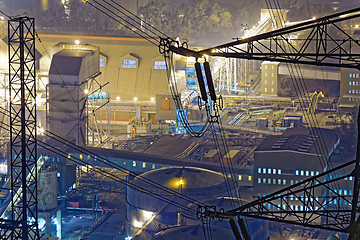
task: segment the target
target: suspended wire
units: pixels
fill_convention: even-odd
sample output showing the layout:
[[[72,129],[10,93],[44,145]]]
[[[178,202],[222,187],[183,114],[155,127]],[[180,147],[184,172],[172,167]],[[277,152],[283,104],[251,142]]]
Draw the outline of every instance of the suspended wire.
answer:
[[[57,74],[60,78],[63,85],[67,91],[70,96],[71,99],[75,105],[79,108],[79,101],[76,101],[73,95],[70,91],[67,85],[64,80],[62,75],[61,75],[59,70],[58,69],[56,63],[55,65],[55,61],[52,62],[52,63]],[[52,60],[52,58],[44,45],[37,32],[35,30],[35,35],[37,40],[38,40],[45,52],[50,61]],[[69,113],[65,112],[64,113],[70,116]]]
[[[76,151],[85,155],[90,155],[95,156],[96,159],[103,164],[110,167],[110,168],[114,168],[122,172],[130,175],[149,185],[162,190],[168,193],[176,196],[190,203],[197,204],[203,206],[204,204],[192,198],[164,186],[144,177],[133,172],[117,164],[112,162],[105,158],[94,153],[63,138],[49,131],[45,130],[44,134],[51,139],[70,147]],[[9,111],[1,107],[0,108],[0,112],[7,116]],[[8,124],[4,123],[6,126],[10,127]],[[67,159],[67,154],[66,157]]]
[[[328,162],[327,154],[328,152],[325,142],[324,138],[320,129],[318,121],[315,114],[307,114],[303,109],[305,108],[300,108],[303,112],[304,116],[309,120],[310,125],[319,138],[320,141],[314,141],[315,150],[319,153],[318,158],[323,169],[328,165],[333,166],[330,158]],[[294,86],[295,86],[303,92],[306,93],[308,92],[303,75],[298,64],[293,64],[287,63],[292,81]],[[309,96],[305,95],[305,101],[300,92],[295,89],[298,96],[301,100],[301,103],[310,102]],[[283,23],[284,21],[282,14],[277,11],[278,15],[278,17],[281,21],[279,22]],[[281,10],[280,4],[279,4],[278,0],[273,0],[278,7],[277,10]],[[291,73],[294,73],[295,71],[298,77],[299,81],[296,81]],[[330,185],[337,185],[338,189],[340,189],[340,186],[338,182],[334,183],[330,183]],[[270,9],[275,18],[275,15],[272,10],[270,0],[268,7]],[[290,53],[293,50],[289,48]],[[286,44],[283,48],[287,48]],[[296,68],[294,72],[293,66]],[[319,157],[322,156],[323,160]]]
[[[152,25],[148,23],[139,17],[135,14],[125,8],[118,3],[113,0],[109,0],[112,2],[120,8],[124,10],[122,11],[120,10],[119,9],[114,7],[116,9],[121,13],[125,15],[132,20],[138,24],[142,27],[154,34],[158,36],[163,35],[164,38],[171,38],[168,36],[163,32]],[[127,15],[126,13],[128,13],[129,14],[138,20],[138,21],[134,20],[134,19]],[[145,26],[141,26],[143,22]],[[126,12],[125,14],[123,11],[124,11]],[[105,0],[102,1],[106,2]],[[139,20],[140,21],[140,23],[138,22]]]
[[[122,20],[132,26],[136,29],[143,33],[145,35],[143,35],[136,31],[117,19],[106,12],[102,9],[96,6],[89,1],[86,2],[86,4],[88,4],[112,19],[122,25],[129,30],[133,32],[142,38],[143,38],[152,44],[156,46],[158,46],[160,42],[153,37],[148,34],[142,30],[138,28],[128,21],[122,17],[118,15],[112,11],[108,8],[99,3],[95,0],[90,0],[95,2],[97,2],[96,3]]]
[[[92,170],[111,179],[126,185],[127,186],[131,187],[152,197],[156,198],[172,205],[180,208],[189,212],[196,214],[196,210],[193,209],[186,206],[170,200],[168,198],[152,192],[152,191],[134,184],[118,177],[115,175],[106,171],[93,166]],[[54,153],[59,156],[66,158],[68,153],[54,147],[50,144],[48,144],[45,142],[38,142],[38,145],[51,152]],[[77,164],[84,166],[88,166],[89,164],[81,159],[76,157],[73,157],[69,160]],[[0,126],[0,128],[2,128],[5,130],[9,130],[3,126]],[[4,125],[10,127],[8,124],[4,123]]]
[[[184,114],[184,107],[183,107],[177,87],[177,81],[175,77],[174,70],[173,55],[174,54],[170,53],[170,56],[166,56],[166,53],[164,53],[165,62],[166,64],[167,74],[168,82],[169,80],[170,91],[176,106],[176,108],[181,110],[180,113],[180,117],[185,129],[193,136],[197,137],[201,137],[210,127],[211,123],[210,123],[208,114],[207,114],[206,118],[207,117],[206,121],[204,125],[199,131],[195,131],[190,124],[187,118]],[[206,110],[208,113],[208,108],[206,105]]]
[[[320,130],[320,126],[316,116],[315,113],[314,114],[310,114],[311,121],[312,119],[312,123],[311,125],[316,128],[314,129],[316,133],[320,138],[320,139],[319,143],[317,140],[318,147],[320,150],[320,154],[323,156],[324,160],[323,159],[324,163],[322,163],[326,166],[329,163],[332,167],[332,163],[330,158],[329,160],[326,156],[327,156],[329,151],[328,150],[323,136],[321,131]],[[299,73],[301,74],[300,83],[301,84],[302,82],[303,86],[303,91],[308,92],[304,77],[302,75],[299,65],[295,65],[296,71],[297,69],[297,73],[300,77]],[[278,15],[280,15],[281,23],[285,22],[282,15],[278,11]],[[273,0],[276,1],[279,8],[277,9],[279,10],[281,9],[280,5],[278,1],[279,0]],[[307,101],[311,100],[308,97]],[[290,49],[289,49],[290,51],[292,50]],[[291,64],[290,64],[291,66],[293,65]]]

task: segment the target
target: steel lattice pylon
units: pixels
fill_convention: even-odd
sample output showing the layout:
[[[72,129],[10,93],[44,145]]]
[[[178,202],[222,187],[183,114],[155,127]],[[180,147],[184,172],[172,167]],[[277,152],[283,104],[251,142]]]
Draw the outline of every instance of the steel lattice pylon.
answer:
[[[10,104],[10,136],[11,140],[10,144],[11,190],[11,214],[10,218],[13,227],[10,233],[5,233],[7,238],[16,239],[39,239],[37,203],[37,173],[36,169],[37,165],[36,116],[36,107],[35,54],[35,31],[34,18],[26,17],[11,18],[8,22],[9,72]]]

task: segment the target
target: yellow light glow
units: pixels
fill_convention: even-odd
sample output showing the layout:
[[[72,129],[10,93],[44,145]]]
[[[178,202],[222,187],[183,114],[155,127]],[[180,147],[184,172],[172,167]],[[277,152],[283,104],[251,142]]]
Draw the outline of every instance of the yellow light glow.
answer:
[[[135,103],[138,99],[137,97],[134,97],[134,98]]]
[[[133,226],[137,228],[142,228],[143,223],[139,221],[135,220],[133,222]]]
[[[79,40],[75,40],[75,44],[78,45],[80,44],[80,41]]]
[[[89,92],[88,88],[87,90],[86,88],[84,91],[85,94],[88,94]]]
[[[355,28],[359,28],[359,25],[355,25]]]
[[[181,188],[182,186],[183,188],[186,183],[184,179],[180,178],[173,178],[173,179],[169,181],[167,185],[168,185],[168,187],[174,188],[178,189],[181,185]]]
[[[141,211],[143,219],[146,221],[147,221],[153,217],[153,212],[148,211],[144,210]]]
[[[155,98],[153,97],[150,99],[153,103],[155,100]]]
[[[119,96],[115,98],[117,99],[115,100],[120,101],[120,97]]]

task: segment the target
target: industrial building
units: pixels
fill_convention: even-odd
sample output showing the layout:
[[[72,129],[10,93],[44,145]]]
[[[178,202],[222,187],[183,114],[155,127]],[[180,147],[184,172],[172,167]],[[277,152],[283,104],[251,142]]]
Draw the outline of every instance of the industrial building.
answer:
[[[252,240],[276,239],[277,234],[283,236],[283,225],[274,227],[268,220],[309,227],[307,237],[328,236],[336,231],[347,233],[352,199],[355,181],[352,158],[355,151],[355,144],[341,141],[348,134],[354,134],[356,115],[339,107],[353,107],[357,105],[358,76],[353,65],[334,67],[330,63],[320,69],[316,67],[302,67],[294,74],[287,64],[276,60],[251,62],[245,46],[226,49],[222,46],[211,49],[201,47],[189,49],[177,39],[164,44],[185,56],[165,56],[145,38],[50,34],[41,33],[38,37],[30,70],[19,69],[24,73],[37,73],[35,79],[37,94],[24,105],[36,114],[14,114],[37,124],[35,134],[30,144],[36,143],[37,160],[32,157],[24,158],[36,162],[33,168],[28,167],[21,176],[33,184],[20,185],[12,176],[20,172],[14,165],[14,160],[21,158],[23,153],[17,152],[22,141],[15,141],[6,129],[1,129],[0,181],[4,184],[0,196],[0,213],[2,219],[16,217],[22,189],[35,185],[38,220],[31,219],[31,224],[35,222],[44,239],[54,237],[58,239],[88,238],[121,239],[203,239],[210,236],[214,239],[239,239],[239,235]],[[0,61],[1,108],[16,111],[19,107],[12,108],[13,104],[22,98],[14,98],[11,79],[16,75],[11,62]],[[247,32],[248,36],[260,35],[278,28],[289,11],[280,9],[273,11],[280,16],[274,19],[268,9],[262,9],[260,22]],[[294,76],[310,84],[305,94],[308,100],[292,94],[288,84]],[[33,132],[22,123],[11,121],[5,109],[0,116],[11,129]],[[13,42],[5,39],[0,42],[0,57],[5,60],[11,52]],[[247,58],[232,60],[219,58],[235,49],[246,53]],[[301,196],[290,191],[299,191],[302,186],[309,191]],[[133,1],[130,8],[138,9],[143,1]],[[306,187],[314,182],[325,187],[314,189]],[[350,149],[346,159],[339,157],[346,147]],[[340,179],[336,186],[332,186],[333,179]],[[173,62],[173,68],[169,68],[168,62]],[[207,53],[198,57],[203,49]],[[327,88],[321,89],[325,80]]]
[[[254,191],[259,197],[268,195],[281,189],[296,184],[309,177],[312,177],[320,174],[332,165],[331,160],[331,155],[338,146],[339,140],[336,136],[334,131],[329,129],[316,129],[318,128],[309,129],[301,127],[302,128],[289,128],[280,136],[269,136],[256,148],[254,160]],[[298,200],[295,198],[293,209],[302,211],[302,209],[298,209]],[[316,194],[321,196],[321,191]]]

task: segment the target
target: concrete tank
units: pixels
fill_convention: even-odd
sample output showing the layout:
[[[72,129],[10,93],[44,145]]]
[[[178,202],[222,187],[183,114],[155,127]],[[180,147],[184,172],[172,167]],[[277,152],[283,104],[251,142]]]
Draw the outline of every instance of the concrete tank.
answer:
[[[177,227],[165,230],[161,232],[160,232],[153,237],[152,240],[170,240],[168,239],[175,240],[192,240],[207,239],[204,235],[203,225],[194,225],[192,226],[187,226]],[[211,226],[211,232],[212,240],[236,240],[232,231],[228,229],[216,226]]]
[[[56,164],[49,162],[45,162],[41,168],[38,174],[38,207],[39,209],[44,211],[49,210],[54,208],[58,206],[57,199],[57,168]]]
[[[247,217],[248,218],[243,218],[248,231],[250,236],[252,240],[261,240],[268,239],[269,236],[268,231],[268,221],[264,220]],[[219,197],[211,199],[205,200],[204,199],[203,204],[210,206],[215,206],[218,211],[223,208],[225,212],[234,208],[231,202],[232,198],[226,197]],[[185,221],[189,224],[200,224],[201,220],[197,219],[195,214],[188,213],[184,213]],[[226,228],[231,231],[231,226],[230,228],[229,220],[225,219],[221,221],[215,218],[212,222],[212,226],[217,226]],[[232,200],[236,207],[247,203],[250,201],[235,199]],[[197,208],[197,204],[189,204],[188,207],[195,209]]]
[[[131,184],[140,187],[167,199],[173,203],[178,203],[186,207],[189,204],[195,201],[201,201],[205,199],[215,198],[221,196],[228,196],[228,194],[223,174],[212,171],[198,168],[188,167],[171,167],[167,168],[159,169],[144,173],[132,180]],[[162,200],[160,200],[136,189],[128,187],[127,194],[127,212],[128,232],[129,236],[137,236],[137,239],[150,239],[156,233],[168,228],[176,226],[185,225],[186,221],[183,217],[185,210],[179,208]],[[166,187],[190,197],[193,201],[188,201],[168,193],[141,180],[143,178],[145,178]]]

